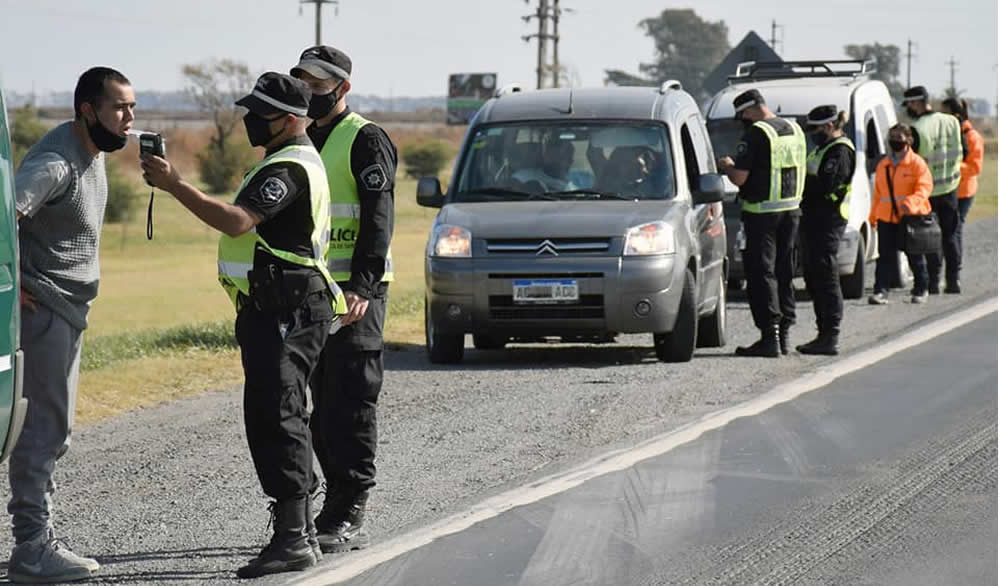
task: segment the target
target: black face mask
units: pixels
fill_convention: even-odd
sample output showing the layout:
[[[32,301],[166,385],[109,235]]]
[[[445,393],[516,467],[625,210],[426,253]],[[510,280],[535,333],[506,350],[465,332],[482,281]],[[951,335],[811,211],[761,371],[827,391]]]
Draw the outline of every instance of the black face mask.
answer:
[[[908,117],[914,120],[916,120],[919,116],[921,114],[912,109],[908,107],[907,106],[906,110]]]
[[[823,132],[814,132],[809,135],[810,141],[817,147],[821,147],[826,144],[829,140],[828,136]]]
[[[252,146],[263,146],[269,143],[277,134],[271,132],[270,125],[274,120],[268,120],[252,112],[248,112],[243,119],[249,141]]]
[[[891,150],[895,153],[899,153],[903,151],[907,145],[906,141],[893,140],[889,140],[888,143]]]
[[[316,120],[320,119],[328,115],[333,109],[340,99],[338,91],[342,84],[342,82],[329,93],[320,95],[314,94],[310,100],[307,115],[311,119]]]
[[[95,145],[98,149],[104,152],[113,152],[121,149],[127,144],[127,136],[120,136],[107,129],[99,119],[95,117],[95,122],[93,125],[85,120],[88,134]]]

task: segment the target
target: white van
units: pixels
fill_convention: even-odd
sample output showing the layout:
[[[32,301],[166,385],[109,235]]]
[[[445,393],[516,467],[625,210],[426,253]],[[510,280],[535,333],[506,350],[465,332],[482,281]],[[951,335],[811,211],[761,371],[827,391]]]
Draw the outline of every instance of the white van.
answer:
[[[844,132],[856,145],[857,161],[852,186],[849,220],[837,255],[844,298],[857,299],[864,295],[864,265],[877,254],[872,228],[868,223],[876,164],[886,154],[888,129],[897,122],[894,105],[885,84],[870,77],[876,70],[874,60],[835,60],[825,61],[747,62],[739,64],[728,86],[711,98],[704,107],[706,122],[716,156],[735,156],[735,148],[744,131],[742,124],[734,119],[733,99],[742,92],[755,87],[776,115],[794,119],[805,128],[804,120],[809,111],[818,105],[831,104],[848,113],[849,119]],[[725,205],[729,244],[729,280],[738,287],[743,278],[743,266],[740,249],[743,243],[739,203],[735,200],[736,188],[730,184]]]

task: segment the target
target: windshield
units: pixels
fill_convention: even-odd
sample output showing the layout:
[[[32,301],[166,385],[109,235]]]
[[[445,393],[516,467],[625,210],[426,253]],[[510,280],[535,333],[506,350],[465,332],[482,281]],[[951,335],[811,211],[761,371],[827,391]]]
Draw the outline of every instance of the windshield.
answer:
[[[458,202],[537,199],[542,200],[591,198],[626,199],[672,199],[675,193],[674,176],[665,125],[658,123],[637,123],[616,121],[567,124],[532,122],[484,126],[474,132],[461,165],[452,199]]]

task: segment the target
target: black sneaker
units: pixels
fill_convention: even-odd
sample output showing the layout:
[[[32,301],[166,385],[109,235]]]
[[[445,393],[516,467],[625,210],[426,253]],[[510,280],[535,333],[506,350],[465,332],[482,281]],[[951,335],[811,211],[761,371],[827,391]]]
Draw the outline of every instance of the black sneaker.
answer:
[[[944,291],[944,293],[949,294],[961,294],[961,290],[960,281],[956,280],[946,284]]]

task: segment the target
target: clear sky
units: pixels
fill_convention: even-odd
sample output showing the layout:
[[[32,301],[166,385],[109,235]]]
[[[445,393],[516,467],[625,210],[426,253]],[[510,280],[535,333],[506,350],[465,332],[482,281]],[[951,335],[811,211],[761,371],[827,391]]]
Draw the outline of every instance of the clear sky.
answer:
[[[0,72],[8,91],[72,91],[77,76],[90,65],[109,65],[122,70],[139,90],[173,90],[182,87],[181,66],[214,57],[244,60],[254,71],[287,70],[314,39],[314,7],[293,0],[0,0]],[[939,94],[948,84],[948,61],[952,56],[959,62],[955,84],[969,96],[994,100],[997,90],[997,2],[993,0],[911,0],[904,2],[881,0],[753,0],[701,0],[682,2],[643,0],[561,0],[562,7],[575,9],[562,18],[561,60],[573,68],[583,86],[601,85],[606,67],[635,71],[653,56],[653,42],[637,28],[638,21],[668,8],[693,7],[703,19],[726,21],[734,45],[751,29],[768,39],[772,17],[781,25],[779,53],[785,59],[844,58],[842,47],[850,43],[888,42],[905,49],[908,36],[918,43],[911,78]],[[534,8],[523,0],[341,0],[336,16],[332,5],[324,6],[323,41],[347,52],[354,59],[353,91],[365,94],[404,96],[445,95],[449,72],[498,71],[500,84],[518,81],[534,86],[535,48],[519,38],[535,27],[520,19]],[[905,84],[905,62],[901,74]]]

